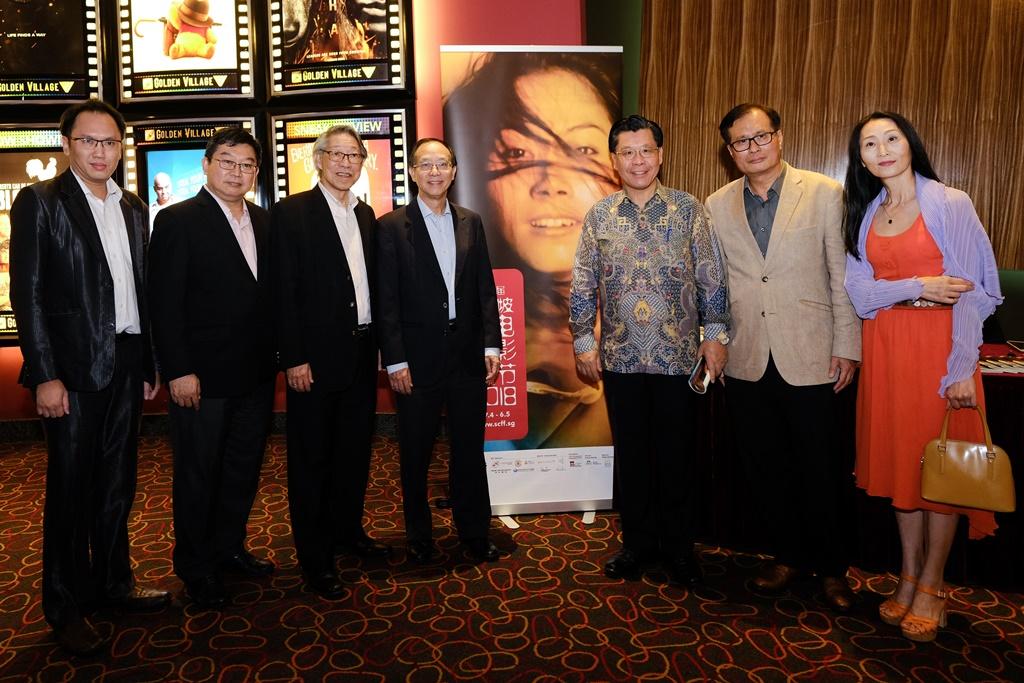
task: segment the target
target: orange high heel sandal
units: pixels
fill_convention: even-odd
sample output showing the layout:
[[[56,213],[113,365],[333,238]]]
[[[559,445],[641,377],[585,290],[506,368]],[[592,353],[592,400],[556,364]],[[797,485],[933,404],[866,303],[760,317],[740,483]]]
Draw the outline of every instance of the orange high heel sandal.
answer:
[[[895,626],[900,624],[911,607],[910,603],[903,604],[893,597],[887,599],[880,604],[878,609],[879,617],[884,623]],[[915,586],[917,586],[917,578],[908,575],[900,574],[900,580]]]
[[[949,593],[941,588],[937,589],[922,585],[918,585],[917,590],[940,599],[942,603],[938,620],[908,613],[901,623],[902,634],[907,638],[916,642],[930,642],[936,639],[938,628],[946,626],[946,600]]]

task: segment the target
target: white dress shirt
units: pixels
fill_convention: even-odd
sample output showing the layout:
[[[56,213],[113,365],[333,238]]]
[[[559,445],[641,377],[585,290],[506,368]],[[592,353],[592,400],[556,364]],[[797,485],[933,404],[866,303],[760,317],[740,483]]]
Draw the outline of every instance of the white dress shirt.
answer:
[[[243,200],[242,204],[243,210],[241,219],[236,219],[230,206],[209,190],[208,186],[203,187],[215,200],[223,211],[254,278],[257,278],[257,252],[254,233],[247,205]]]
[[[113,282],[115,311],[115,332],[119,334],[124,333],[137,334],[141,333],[141,327],[128,232],[121,206],[122,191],[113,180],[108,178],[106,185],[107,193],[105,199],[101,199],[92,193],[88,186],[72,171],[74,176],[81,186],[96,224],[103,250]]]
[[[372,323],[369,287],[361,235],[354,209],[358,203],[358,198],[350,191],[347,202],[343,203],[324,187],[322,183],[317,183],[326,198],[335,226],[340,238],[351,275],[356,298],[358,324],[363,325]]]

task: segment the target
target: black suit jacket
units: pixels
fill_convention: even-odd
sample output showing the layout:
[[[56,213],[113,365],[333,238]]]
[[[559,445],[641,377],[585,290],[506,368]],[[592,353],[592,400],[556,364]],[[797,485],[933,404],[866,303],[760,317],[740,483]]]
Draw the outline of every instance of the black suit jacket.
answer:
[[[450,203],[456,239],[456,269],[455,276],[456,330],[449,330],[448,292],[418,203],[415,199],[408,205],[381,217],[377,243],[377,308],[375,312],[384,366],[408,361],[413,383],[424,387],[438,381],[443,377],[447,353],[454,352],[465,371],[472,375],[485,376],[483,357],[485,347],[502,348],[494,281],[482,222],[478,214]]]
[[[309,363],[313,374],[313,390],[339,390],[351,385],[355,371],[355,330],[358,325],[356,295],[348,262],[326,198],[319,186],[310,190],[287,197],[274,206],[271,213],[271,246],[278,346],[281,368],[285,369]],[[354,210],[360,233],[372,309],[374,292],[376,219],[372,208],[360,200]]]
[[[84,191],[70,169],[53,179],[22,188],[11,208],[11,295],[24,362],[19,381],[28,388],[59,378],[70,391],[94,391],[104,388],[111,380],[114,367],[115,309],[113,281],[95,222]],[[148,208],[136,195],[124,191],[120,203],[127,229],[142,331],[146,348],[150,348],[145,284],[148,229]],[[153,382],[153,359],[147,352],[143,370],[146,381]]]
[[[168,206],[157,213],[150,249],[150,275],[149,290],[154,339],[161,373],[166,382],[193,373],[200,378],[202,397],[221,398],[246,394],[273,377],[276,371],[271,308],[269,245],[269,212],[247,202],[257,249],[257,280],[252,274],[226,216],[218,203],[204,188],[194,198]]]

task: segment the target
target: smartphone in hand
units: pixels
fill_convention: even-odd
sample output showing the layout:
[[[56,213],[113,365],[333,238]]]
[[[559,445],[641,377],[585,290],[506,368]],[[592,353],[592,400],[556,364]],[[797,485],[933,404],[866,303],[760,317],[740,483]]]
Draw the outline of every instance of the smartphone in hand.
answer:
[[[710,380],[710,372],[707,368],[704,356],[700,356],[692,369],[688,382],[691,389],[698,394],[705,394]]]

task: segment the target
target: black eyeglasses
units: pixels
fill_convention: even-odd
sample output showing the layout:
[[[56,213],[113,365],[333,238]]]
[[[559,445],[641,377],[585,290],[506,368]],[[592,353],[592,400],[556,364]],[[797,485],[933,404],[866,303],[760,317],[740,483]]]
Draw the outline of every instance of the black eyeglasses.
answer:
[[[330,161],[337,162],[346,161],[350,163],[356,163],[360,162],[364,159],[364,155],[358,152],[352,153],[337,150],[321,149],[319,151],[329,157]]]
[[[737,152],[742,152],[748,150],[752,142],[759,147],[767,146],[772,140],[774,136],[778,131],[763,132],[751,137],[743,138],[728,143],[731,148]]]
[[[223,170],[228,171],[234,171],[236,168],[246,174],[253,174],[258,168],[257,164],[243,162],[241,163],[226,159],[214,159]]]
[[[97,139],[86,136],[81,137],[74,137],[70,139],[76,141],[91,149],[95,149],[100,146],[105,151],[112,151],[120,147],[123,141],[116,139]]]

